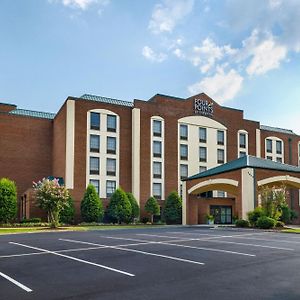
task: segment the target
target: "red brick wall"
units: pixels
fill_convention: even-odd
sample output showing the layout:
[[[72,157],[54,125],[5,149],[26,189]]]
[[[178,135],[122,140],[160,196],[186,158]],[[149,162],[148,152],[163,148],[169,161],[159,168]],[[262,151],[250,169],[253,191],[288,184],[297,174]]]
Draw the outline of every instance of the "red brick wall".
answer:
[[[0,177],[7,177],[15,181],[17,186],[18,198],[30,187],[32,186],[32,181],[36,181],[52,174],[52,120],[12,115],[4,114],[0,114],[0,130],[1,134],[0,139]]]

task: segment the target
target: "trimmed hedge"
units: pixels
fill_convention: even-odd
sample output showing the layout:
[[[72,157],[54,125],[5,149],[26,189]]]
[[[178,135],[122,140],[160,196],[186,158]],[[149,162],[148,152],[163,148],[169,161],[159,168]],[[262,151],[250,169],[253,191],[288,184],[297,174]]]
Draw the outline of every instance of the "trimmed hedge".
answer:
[[[269,229],[274,228],[277,222],[276,220],[266,216],[263,216],[259,218],[258,219],[256,223],[256,225],[258,228],[265,229]]]
[[[67,224],[72,224],[74,223],[74,219],[75,211],[74,201],[71,196],[70,198],[69,196],[68,202],[67,200],[67,205],[60,211],[59,215],[59,219],[60,223]]]
[[[181,224],[182,220],[182,201],[177,192],[173,190],[169,195],[166,200],[165,205],[163,212],[165,220],[167,224]]]
[[[256,226],[257,221],[260,217],[265,216],[265,213],[263,208],[261,207],[256,207],[254,210],[247,213],[248,219],[250,223],[251,226]]]
[[[131,220],[132,216],[132,209],[131,204],[126,193],[120,188],[117,188],[111,197],[107,212],[108,217],[111,222],[120,224],[123,222],[128,224]]]
[[[236,227],[245,228],[251,227],[250,226],[250,224],[248,220],[238,219],[240,220],[236,220],[235,223]]]
[[[135,198],[132,193],[128,193],[130,192],[126,193],[129,201],[131,205],[132,211],[131,218],[131,222],[135,222],[133,221],[138,218],[140,213],[140,209],[138,204]]]
[[[0,178],[0,223],[7,223],[14,220],[16,218],[17,212],[17,193],[16,186],[14,182],[6,178],[2,178],[1,180]]]
[[[103,218],[104,212],[102,202],[99,198],[95,188],[92,184],[89,184],[84,195],[83,199],[81,203],[81,216],[83,221],[86,222],[101,222]]]

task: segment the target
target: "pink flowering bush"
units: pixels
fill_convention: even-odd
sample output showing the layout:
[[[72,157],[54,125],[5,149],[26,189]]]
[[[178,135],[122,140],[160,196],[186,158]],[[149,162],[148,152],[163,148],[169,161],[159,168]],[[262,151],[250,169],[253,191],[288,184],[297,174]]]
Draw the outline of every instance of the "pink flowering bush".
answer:
[[[44,178],[37,183],[33,182],[33,187],[36,193],[36,200],[39,207],[47,212],[48,216],[48,220],[51,224],[51,228],[57,228],[59,225],[59,213],[64,207],[68,205],[68,200],[70,197],[68,190],[64,186],[59,184],[59,180],[55,178],[52,180]]]

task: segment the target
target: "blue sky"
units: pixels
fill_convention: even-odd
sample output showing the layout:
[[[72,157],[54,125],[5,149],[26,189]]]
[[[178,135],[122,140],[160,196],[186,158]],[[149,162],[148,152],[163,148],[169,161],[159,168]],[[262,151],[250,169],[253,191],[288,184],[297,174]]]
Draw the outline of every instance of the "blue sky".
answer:
[[[205,92],[220,104],[244,110],[246,118],[260,121],[267,125],[289,128],[300,134],[300,1],[292,0],[144,0],[0,0],[0,102],[16,103],[20,108],[56,112],[68,95],[79,96],[85,93],[89,93],[132,101],[134,98],[147,100],[156,93],[163,93],[184,98],[200,92]]]

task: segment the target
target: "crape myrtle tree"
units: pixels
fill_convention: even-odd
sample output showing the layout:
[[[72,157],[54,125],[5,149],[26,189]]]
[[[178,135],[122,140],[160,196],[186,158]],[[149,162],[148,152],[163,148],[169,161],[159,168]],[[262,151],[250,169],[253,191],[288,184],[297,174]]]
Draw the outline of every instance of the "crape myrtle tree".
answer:
[[[90,184],[89,184],[86,189],[84,196],[81,202],[81,216],[83,221],[86,222],[101,222],[103,218],[104,214],[104,211],[102,201],[100,200],[94,185]]]
[[[153,225],[153,219],[154,215],[159,215],[160,213],[160,209],[159,205],[157,201],[154,197],[150,197],[147,201],[145,205],[145,211],[149,213],[151,218],[151,222]]]
[[[182,201],[177,192],[173,190],[169,195],[166,200],[165,205],[163,212],[165,220],[167,224],[180,224],[182,221]]]
[[[6,178],[2,178],[1,180],[0,178],[0,223],[7,223],[15,219],[17,212],[17,195],[16,186],[14,182]]]
[[[128,192],[127,194],[126,192],[129,201],[131,205],[132,211],[131,218],[131,222],[133,222],[137,219],[138,219],[140,211],[139,205],[138,204],[135,198],[132,193]]]
[[[36,195],[36,201],[39,207],[47,212],[48,216],[48,220],[50,224],[51,228],[57,228],[59,225],[59,214],[62,209],[66,206],[68,206],[68,200],[70,197],[68,190],[67,190],[64,185],[59,185],[59,181],[56,177],[52,180],[43,178],[43,180],[36,183],[34,181],[33,185]]]
[[[110,200],[107,213],[110,220],[114,223],[119,223],[117,224],[125,223],[129,224],[132,218],[132,207],[129,199],[126,193],[123,189],[119,187],[119,188],[115,190],[110,199]]]

